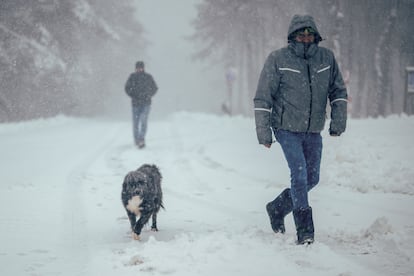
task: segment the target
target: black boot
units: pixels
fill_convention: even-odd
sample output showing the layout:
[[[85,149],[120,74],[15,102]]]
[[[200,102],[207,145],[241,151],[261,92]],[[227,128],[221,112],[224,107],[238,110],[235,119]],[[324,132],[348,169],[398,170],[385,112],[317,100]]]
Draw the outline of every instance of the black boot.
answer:
[[[292,211],[293,206],[289,187],[287,188],[275,199],[266,205],[266,209],[270,219],[272,229],[276,233],[280,232],[281,233],[285,233],[284,217]]]
[[[295,223],[297,232],[297,244],[310,244],[314,242],[314,228],[312,216],[312,207],[302,209],[294,210],[293,213]]]

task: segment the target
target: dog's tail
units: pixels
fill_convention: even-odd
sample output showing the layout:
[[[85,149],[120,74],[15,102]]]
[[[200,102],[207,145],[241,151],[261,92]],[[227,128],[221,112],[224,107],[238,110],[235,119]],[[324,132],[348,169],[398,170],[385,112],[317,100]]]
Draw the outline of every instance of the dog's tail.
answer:
[[[159,206],[163,209],[165,210],[165,207],[164,207],[162,199],[156,198],[154,200],[155,206]]]

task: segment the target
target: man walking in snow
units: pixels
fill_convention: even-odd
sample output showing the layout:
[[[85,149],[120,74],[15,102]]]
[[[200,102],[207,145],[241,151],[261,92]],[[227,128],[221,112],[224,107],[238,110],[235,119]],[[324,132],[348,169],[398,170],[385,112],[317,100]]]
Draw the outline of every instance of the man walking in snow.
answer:
[[[145,137],[147,129],[147,125],[151,104],[151,99],[155,94],[158,88],[153,78],[150,74],[146,73],[144,67],[144,62],[138,61],[136,64],[136,71],[131,74],[128,79],[125,86],[125,90],[128,95],[132,101],[133,129],[133,133],[135,144],[140,148],[145,147]]]
[[[314,227],[312,215],[312,209],[308,201],[308,192],[319,182],[320,166],[322,150],[322,138],[320,134],[324,127],[326,115],[326,107],[329,99],[331,110],[331,119],[329,131],[331,136],[338,136],[345,131],[347,115],[347,92],[339,69],[332,51],[318,45],[322,39],[313,18],[308,15],[295,15],[291,21],[288,32],[288,46],[273,52],[268,56],[261,73],[254,101],[256,130],[259,143],[270,149],[272,142],[272,130],[281,147],[290,169],[291,177],[291,187],[286,189],[272,201],[266,205],[272,228],[275,233],[285,233],[284,217],[292,211],[296,228],[298,244],[305,244],[314,242]]]

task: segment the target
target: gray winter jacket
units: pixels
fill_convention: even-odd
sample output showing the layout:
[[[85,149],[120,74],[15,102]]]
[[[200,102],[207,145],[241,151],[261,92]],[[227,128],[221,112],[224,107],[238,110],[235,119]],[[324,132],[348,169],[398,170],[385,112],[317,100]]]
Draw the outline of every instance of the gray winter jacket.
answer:
[[[325,123],[327,100],[329,99],[331,107],[331,116],[330,133],[338,135],[345,131],[347,115],[347,92],[335,58],[331,50],[318,46],[321,37],[311,16],[301,16],[295,15],[289,27],[288,36],[289,46],[272,52],[268,57],[261,73],[254,101],[256,128],[259,144],[272,144],[272,134],[271,129],[281,129],[296,132],[303,132],[318,133],[322,131]],[[306,50],[304,44],[292,40],[292,34],[296,31],[305,27],[311,27],[317,32],[314,43]]]

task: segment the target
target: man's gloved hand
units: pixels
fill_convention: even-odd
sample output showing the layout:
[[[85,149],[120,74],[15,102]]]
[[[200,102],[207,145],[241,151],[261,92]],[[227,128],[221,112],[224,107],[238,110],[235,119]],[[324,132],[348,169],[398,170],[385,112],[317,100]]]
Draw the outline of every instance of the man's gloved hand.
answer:
[[[341,135],[341,133],[336,131],[329,130],[330,137],[331,136],[337,137]]]

